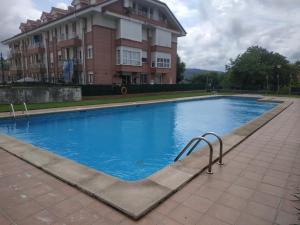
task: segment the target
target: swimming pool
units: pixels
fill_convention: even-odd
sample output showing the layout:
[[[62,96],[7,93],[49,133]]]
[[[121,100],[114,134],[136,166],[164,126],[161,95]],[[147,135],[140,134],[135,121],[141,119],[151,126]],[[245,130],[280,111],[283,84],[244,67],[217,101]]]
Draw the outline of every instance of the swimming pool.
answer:
[[[180,150],[192,137],[200,135],[208,131],[213,131],[221,135],[225,134],[246,123],[274,107],[276,103],[257,102],[254,98],[217,97],[207,99],[183,101],[144,105],[130,106],[106,109],[93,110],[34,116],[15,120],[0,120],[0,128],[1,132],[80,163],[115,177],[128,181],[135,181],[144,179],[172,162]]]

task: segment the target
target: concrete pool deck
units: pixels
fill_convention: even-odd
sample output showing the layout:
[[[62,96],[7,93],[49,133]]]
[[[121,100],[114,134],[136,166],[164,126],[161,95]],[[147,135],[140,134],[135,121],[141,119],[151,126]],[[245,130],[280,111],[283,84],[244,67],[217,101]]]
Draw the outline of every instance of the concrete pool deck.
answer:
[[[287,194],[292,192],[295,186],[300,186],[299,182],[300,168],[296,163],[299,158],[299,151],[300,147],[299,132],[300,123],[299,118],[299,100],[293,100],[295,103],[282,113],[239,145],[224,158],[226,165],[222,167],[214,166],[214,175],[201,174],[138,222],[133,221],[103,204],[52,177],[19,159],[1,150],[0,182],[0,214],[2,214],[2,221],[11,221],[6,224],[43,224],[42,220],[47,224],[67,224],[133,224],[137,223],[148,224],[244,224],[235,222],[246,220],[248,224],[272,224],[275,220],[285,218],[292,220],[297,218],[289,203]],[[194,162],[186,161],[189,170],[182,171],[180,179],[188,179],[184,176],[202,164],[198,160]],[[157,176],[154,180],[163,187],[171,189],[176,187],[180,184],[169,182],[165,183],[166,179]],[[260,212],[273,207],[275,209],[274,218],[265,218],[267,213]],[[109,193],[119,193],[121,185],[117,183]],[[144,197],[144,191],[136,190],[128,184],[127,188],[133,192],[140,191],[139,197]],[[160,192],[152,192],[151,198],[165,193],[166,188]],[[235,137],[224,141],[226,145],[233,144]],[[281,209],[277,210],[283,200],[288,210]],[[127,201],[135,203],[139,201],[129,196]],[[166,178],[173,179],[169,172],[165,170]],[[22,147],[17,144],[13,148],[22,151]],[[258,197],[255,198],[254,193],[260,186]],[[248,126],[247,132],[253,132],[254,127]],[[240,129],[236,135],[246,135]],[[283,137],[283,142],[279,144],[278,137]],[[242,214],[245,210],[249,211],[247,215]],[[60,171],[67,167],[63,166],[58,169]],[[267,176],[267,170],[272,171]],[[44,199],[41,203],[38,198]],[[281,133],[281,127],[285,128]],[[84,180],[85,174],[81,174]],[[123,195],[117,197],[123,199]],[[273,201],[277,197],[278,202]],[[243,171],[246,175],[242,177]],[[241,205],[246,205],[244,209]],[[15,222],[19,220],[23,222]]]

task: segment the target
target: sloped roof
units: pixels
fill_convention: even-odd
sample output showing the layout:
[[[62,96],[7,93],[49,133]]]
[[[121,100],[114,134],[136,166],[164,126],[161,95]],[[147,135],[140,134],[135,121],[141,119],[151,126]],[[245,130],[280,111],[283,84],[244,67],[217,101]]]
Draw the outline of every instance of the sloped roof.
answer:
[[[75,6],[77,1],[79,3],[89,4],[89,0],[73,0],[71,4],[71,5]]]
[[[45,12],[44,11],[42,15],[49,17],[49,13],[50,15],[53,10],[58,12],[62,15],[60,17],[54,18],[51,20],[45,23],[41,23],[41,21],[33,21],[36,23],[32,23],[32,20],[31,20],[30,24],[34,24],[34,28],[25,31],[3,41],[2,42],[8,41],[11,39],[15,38],[28,32],[52,23],[75,13],[77,13],[83,10],[85,10],[89,8],[103,5],[107,5],[111,3],[113,3],[117,0],[105,0],[93,5],[89,5],[76,11],[73,7],[72,10],[69,6],[68,10],[61,9],[54,7],[52,7],[52,9],[50,13]],[[158,0],[144,0],[146,1],[155,3],[160,5],[164,7],[170,16],[174,21],[178,27],[181,31],[183,35],[187,35],[185,30],[172,12],[166,3],[162,2]],[[89,0],[78,0],[82,2],[86,2]],[[73,0],[73,2],[77,0]]]

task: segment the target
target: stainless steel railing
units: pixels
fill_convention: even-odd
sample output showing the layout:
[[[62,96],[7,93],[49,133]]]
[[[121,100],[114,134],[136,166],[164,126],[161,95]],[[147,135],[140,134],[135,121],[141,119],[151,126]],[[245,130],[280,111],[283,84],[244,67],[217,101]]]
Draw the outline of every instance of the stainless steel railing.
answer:
[[[195,149],[201,141],[204,141],[209,147],[210,152],[209,155],[209,162],[207,174],[212,174],[212,167],[213,151],[213,147],[209,141],[205,138],[206,136],[211,135],[215,136],[219,141],[220,145],[219,161],[218,163],[219,165],[223,165],[222,156],[223,158],[223,144],[222,140],[218,135],[213,132],[208,132],[199,137],[196,137],[190,140],[186,146],[182,149],[174,160],[175,162],[179,160],[182,155],[189,149],[189,150],[186,155],[190,155]]]
[[[23,113],[23,114],[27,116],[29,115],[27,105],[24,101],[23,103],[24,108]]]
[[[10,107],[10,115],[14,116],[12,117],[15,118],[15,110],[13,105],[11,102]]]
[[[10,103],[10,115],[14,116],[12,117],[15,118],[16,117],[15,110],[13,103]],[[27,116],[29,116],[27,104],[24,102],[23,103],[23,108],[24,106],[23,110],[23,114]]]

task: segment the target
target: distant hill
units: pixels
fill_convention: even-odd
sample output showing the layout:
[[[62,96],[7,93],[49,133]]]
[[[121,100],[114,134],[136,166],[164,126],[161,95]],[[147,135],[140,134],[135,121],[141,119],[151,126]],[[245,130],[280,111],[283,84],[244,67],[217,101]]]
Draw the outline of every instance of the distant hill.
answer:
[[[209,70],[205,70],[193,68],[186,68],[185,72],[184,73],[184,80],[186,80],[190,79],[193,75],[197,74],[201,74],[209,72],[212,72],[223,73],[225,72],[217,71]]]

